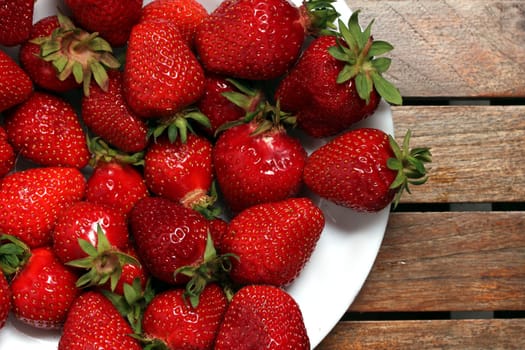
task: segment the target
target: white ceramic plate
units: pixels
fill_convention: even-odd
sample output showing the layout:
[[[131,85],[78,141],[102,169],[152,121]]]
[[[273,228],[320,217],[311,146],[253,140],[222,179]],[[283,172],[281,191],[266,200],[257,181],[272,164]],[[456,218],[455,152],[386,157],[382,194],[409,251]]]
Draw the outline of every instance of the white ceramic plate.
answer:
[[[374,262],[381,244],[389,215],[389,207],[377,213],[369,214],[358,213],[311,196],[326,215],[326,227],[310,260],[301,274],[287,289],[298,303],[302,312],[312,347],[316,347],[335,325],[354,300],[366,279]],[[33,348],[41,350],[51,350],[57,348],[59,333],[55,331],[43,331],[26,326],[10,317],[6,325],[0,332],[0,349],[20,349]],[[388,104],[382,101],[374,115],[357,125],[379,128],[393,135],[393,126],[391,110]],[[57,2],[61,8],[65,8],[60,0],[37,0],[34,21],[56,13]],[[338,0],[335,5],[343,21],[347,21],[351,13],[344,0]],[[303,137],[305,146],[310,152],[326,141]],[[200,0],[210,12],[216,7],[220,0]],[[292,0],[297,4],[302,0]],[[152,0],[145,0],[145,4]]]

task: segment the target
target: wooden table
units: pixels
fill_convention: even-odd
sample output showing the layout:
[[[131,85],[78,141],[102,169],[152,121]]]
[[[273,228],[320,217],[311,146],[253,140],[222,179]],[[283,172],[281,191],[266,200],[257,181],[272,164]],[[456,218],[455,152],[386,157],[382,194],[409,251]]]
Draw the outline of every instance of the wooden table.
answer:
[[[400,138],[409,127],[413,132],[412,145],[431,146],[434,159],[428,184],[414,190],[391,215],[383,243],[374,266],[360,294],[342,319],[317,349],[525,349],[525,46],[525,1],[455,0],[386,0],[349,1],[351,9],[361,9],[360,22],[365,25],[374,17],[373,33],[376,39],[387,40],[395,46],[392,68],[387,75],[400,89],[405,101],[404,105],[393,109],[396,136]]]

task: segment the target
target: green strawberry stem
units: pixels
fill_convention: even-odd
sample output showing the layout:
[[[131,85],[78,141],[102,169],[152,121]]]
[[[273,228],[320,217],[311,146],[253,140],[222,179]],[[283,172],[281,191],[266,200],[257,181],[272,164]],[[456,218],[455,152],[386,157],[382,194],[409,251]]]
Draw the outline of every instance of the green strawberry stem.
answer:
[[[148,132],[148,137],[153,137],[155,140],[166,131],[169,140],[173,143],[180,137],[181,143],[186,143],[188,132],[195,134],[195,132],[191,124],[193,121],[206,128],[211,128],[211,124],[207,116],[202,113],[195,107],[190,107],[183,110],[170,117],[159,120],[156,120],[155,124],[151,126]]]
[[[13,236],[5,234],[0,234],[0,269],[6,276],[9,280],[13,276],[24,266],[31,256],[30,248],[20,240]]]
[[[138,166],[144,164],[144,152],[137,152],[132,154],[128,154],[115,149],[110,147],[102,138],[98,137],[94,137],[90,138],[88,135],[86,143],[87,142],[88,149],[92,156],[90,160],[90,165],[95,167],[98,162],[108,162],[116,161],[123,164],[128,164]]]
[[[139,261],[132,256],[124,253],[111,246],[101,226],[97,224],[97,245],[96,247],[89,242],[83,239],[77,239],[81,248],[87,255],[87,257],[67,262],[66,265],[87,270],[87,272],[78,278],[76,285],[80,288],[86,288],[94,286],[100,286],[106,284],[109,280],[111,290],[114,291],[119,280],[122,274],[122,267],[126,264],[140,265]]]
[[[409,146],[411,135],[411,130],[407,130],[403,140],[402,148],[399,146],[393,137],[389,134],[389,142],[395,156],[387,160],[387,166],[392,170],[397,171],[397,175],[389,188],[397,191],[393,202],[395,210],[402,195],[405,191],[410,194],[410,190],[409,185],[422,185],[428,180],[427,171],[424,164],[432,162],[431,152],[429,148],[416,148],[410,149]]]
[[[341,15],[336,10],[332,4],[336,1],[334,0],[305,0],[300,8],[303,13],[303,18],[308,18],[309,22],[307,25],[307,30],[308,34],[313,35],[327,34],[332,32],[336,27],[333,22]]]
[[[198,306],[200,295],[208,283],[217,282],[223,286],[227,295],[230,288],[229,273],[232,267],[231,260],[233,258],[239,259],[236,255],[229,253],[218,255],[214,247],[213,240],[210,233],[208,233],[207,243],[202,264],[195,266],[183,266],[175,271],[175,276],[182,274],[191,278],[186,286],[184,295],[194,308]]]
[[[338,38],[338,45],[334,46],[329,49],[330,54],[336,59],[345,63],[344,67],[339,74],[337,81],[339,83],[343,83],[351,79],[355,80],[356,88],[360,98],[368,102],[370,98],[370,94],[374,88],[381,97],[391,104],[402,105],[402,97],[398,89],[382,75],[389,69],[391,62],[390,58],[382,57],[378,57],[393,50],[393,46],[385,41],[374,40],[371,33],[372,20],[363,32],[358,22],[358,18],[359,10],[352,13],[347,26],[340,19],[338,22],[339,29]]]

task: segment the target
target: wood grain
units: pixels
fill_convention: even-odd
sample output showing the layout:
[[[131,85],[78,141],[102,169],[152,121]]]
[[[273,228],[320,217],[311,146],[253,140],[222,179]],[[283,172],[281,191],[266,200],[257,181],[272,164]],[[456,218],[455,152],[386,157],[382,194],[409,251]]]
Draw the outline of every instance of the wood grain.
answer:
[[[398,350],[443,349],[480,350],[484,349],[491,350],[516,350],[525,348],[525,339],[522,334],[525,327],[525,319],[492,319],[490,320],[443,320],[421,321],[400,321],[340,322],[331,333],[316,349],[321,350],[343,350],[359,349],[374,350],[379,349]]]
[[[393,1],[377,0],[346,0],[351,9],[360,9],[360,23],[364,27],[374,18],[373,32],[374,38],[389,41],[395,48],[390,55],[394,61],[387,75],[400,89],[403,96],[462,97],[508,97],[525,96],[525,15],[525,2],[521,0],[507,1],[473,0],[466,1],[448,0],[422,0],[418,1],[402,0]]]
[[[525,106],[405,106],[393,108],[393,114],[396,138],[400,140],[408,128],[413,132],[412,146],[430,146],[433,156],[429,180],[425,185],[413,188],[412,195],[402,196],[402,202],[428,203],[473,202],[517,202],[525,200]]]
[[[361,312],[429,311],[474,311],[497,310],[525,310],[525,212],[425,212],[423,213],[393,213],[390,218],[384,240],[373,268],[365,284],[350,310]]]

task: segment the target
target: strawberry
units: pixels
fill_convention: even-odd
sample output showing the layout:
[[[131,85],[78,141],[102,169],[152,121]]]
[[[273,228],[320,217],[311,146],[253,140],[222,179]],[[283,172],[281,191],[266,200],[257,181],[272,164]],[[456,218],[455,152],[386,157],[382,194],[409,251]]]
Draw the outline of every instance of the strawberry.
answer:
[[[84,123],[92,132],[111,144],[124,152],[135,152],[142,151],[147,145],[147,135],[148,129],[146,123],[134,113],[130,109],[125,101],[122,89],[122,72],[118,71],[108,71],[109,84],[108,90],[104,91],[96,84],[92,82],[89,96],[82,97],[81,110],[82,119]]]
[[[263,285],[250,285],[242,288],[235,294],[227,310],[217,336],[214,350],[227,350],[234,349],[239,350],[258,349],[281,350],[306,350],[311,348],[301,312],[297,303],[288,293],[278,287]]]
[[[313,40],[291,72],[280,82],[274,97],[279,101],[283,110],[297,115],[297,125],[310,135],[317,137],[331,136],[343,131],[355,123],[368,117],[375,111],[382,96],[388,103],[401,104],[402,100],[398,90],[381,75],[389,68],[391,59],[383,57],[375,57],[394,49],[391,45],[383,41],[374,41],[370,34],[371,24],[362,32],[358,23],[358,11],[354,11],[347,27],[339,20],[340,36],[326,35]]]
[[[36,85],[44,89],[55,92],[63,92],[73,90],[80,86],[75,80],[74,76],[71,75],[64,79],[58,77],[56,69],[51,62],[48,62],[40,58],[41,49],[39,44],[33,42],[33,40],[40,40],[43,38],[50,37],[55,30],[61,26],[57,16],[49,16],[41,19],[34,24],[31,30],[30,40],[26,41],[20,46],[19,55],[21,65]]]
[[[322,211],[308,198],[291,198],[282,201],[255,205],[241,212],[231,220],[227,231],[222,239],[222,250],[238,256],[238,259],[232,260],[233,266],[231,273],[232,280],[241,284],[252,284],[257,283],[284,286],[288,284],[297,277],[310,257],[322,232],[325,222]]]
[[[76,27],[71,20],[59,12],[56,16],[48,17],[41,20],[34,25],[30,40],[23,45],[20,50],[20,58],[22,65],[37,85],[55,92],[62,92],[70,90],[82,84],[84,94],[89,96],[89,88],[92,77],[103,90],[107,91],[108,79],[106,69],[114,69],[119,68],[120,64],[112,54],[112,47],[96,33],[91,34],[82,29]]]
[[[330,1],[312,1],[298,8],[286,0],[236,0],[222,2],[197,28],[195,36],[195,46],[199,56],[205,68],[212,72],[238,78],[257,80],[264,80],[276,78],[284,74],[296,60],[299,56],[307,33],[314,31],[313,27],[326,27],[338,14],[331,6]]]
[[[82,168],[87,165],[89,158],[89,153],[86,142],[86,138],[78,117],[72,105],[64,99],[47,93],[35,92],[30,98],[9,113],[5,126],[11,145],[24,157],[36,163],[51,166],[68,166]]]
[[[19,104],[27,99],[33,91],[33,84],[30,78],[24,70],[9,56],[0,49],[0,113],[10,108]]]
[[[72,305],[68,314],[58,346],[58,350],[108,349],[115,350],[141,350],[142,348],[137,340],[132,337],[133,330],[112,303],[103,295],[99,292],[91,291],[86,291],[77,298]]]
[[[154,0],[144,6],[140,20],[141,22],[156,21],[167,21],[171,23],[177,28],[184,39],[190,47],[193,45],[193,38],[197,27],[204,19],[209,14],[201,3],[195,0]]]
[[[8,141],[8,137],[6,132],[4,128],[0,126],[0,178],[4,176],[12,170],[14,166],[16,156],[13,148]]]
[[[143,327],[145,338],[152,342],[162,342],[166,349],[178,349],[211,350],[213,346],[218,329],[228,304],[226,296],[219,286],[215,284],[210,284],[202,292],[198,306],[194,307],[189,304],[184,295],[184,288],[171,289],[155,296],[144,312]]]
[[[409,184],[420,185],[427,180],[425,164],[431,161],[431,155],[428,148],[416,148],[409,151],[410,130],[405,136],[402,150],[397,144],[393,138],[381,130],[369,128],[359,128],[345,133],[335,138],[315,151],[309,156],[304,171],[304,183],[315,193],[339,205],[351,208],[358,211],[373,212],[381,210],[394,200],[396,206],[404,190],[409,191]]]
[[[0,2],[0,45],[9,46],[14,46],[22,43],[29,38],[33,22],[34,0],[4,0]]]
[[[121,267],[121,274],[116,285],[112,286],[111,284],[111,280],[109,280],[104,284],[101,287],[103,291],[111,291],[118,295],[125,295],[126,285],[133,286],[135,282],[140,286],[141,290],[145,289],[149,280],[149,273],[140,262],[134,246],[130,246],[122,252],[136,261],[129,260],[131,261],[124,263]]]
[[[204,91],[204,72],[199,62],[176,28],[168,22],[154,21],[156,22],[143,22],[134,26],[129,39],[126,62],[124,69],[124,93],[127,103],[135,113],[144,118],[168,117],[197,101]]]
[[[220,134],[213,150],[213,163],[218,184],[224,199],[232,211],[237,212],[256,204],[281,200],[297,195],[302,183],[302,173],[307,155],[299,140],[289,135],[281,124],[254,121],[233,127]]]
[[[97,32],[113,46],[122,46],[127,43],[132,26],[138,22],[141,16],[142,4],[142,0],[79,0],[65,0],[65,3],[71,12],[74,19],[82,28],[93,32]]]
[[[9,313],[11,309],[11,291],[8,282],[4,273],[0,271],[0,329],[4,327],[6,323]]]
[[[60,262],[50,247],[40,247],[32,250],[30,258],[11,282],[13,311],[16,318],[34,327],[49,329],[59,329],[63,325],[70,307],[73,302],[79,294],[79,290],[75,285],[77,276]]]
[[[190,208],[209,207],[213,200],[207,194],[212,184],[212,143],[205,138],[192,133],[185,136],[185,142],[180,138],[172,142],[166,137],[161,137],[148,148],[144,158],[144,176],[146,184],[153,193],[180,203],[184,206]]]
[[[198,265],[203,261],[209,227],[208,221],[200,214],[193,210],[167,199],[159,197],[146,197],[138,202],[130,213],[130,220],[131,230],[139,257],[151,275],[163,281],[171,284],[178,283],[184,283],[188,280],[182,275],[175,279],[175,271],[181,267],[191,265]]]
[[[57,218],[60,212],[84,196],[85,186],[85,180],[81,172],[75,168],[53,167],[35,168],[16,172],[5,176],[0,183],[0,231],[17,237],[31,247],[41,246],[51,242],[51,233]]]
[[[66,263],[76,259],[85,258],[87,255],[79,244],[79,238],[89,242],[92,246],[97,247],[98,243],[98,236],[97,231],[99,226],[104,232],[105,237],[114,249],[123,250],[127,249],[129,240],[129,236],[126,219],[123,214],[111,207],[100,204],[84,201],[80,201],[73,204],[61,212],[56,221],[54,229],[52,233],[52,243],[54,252],[62,263]]]

